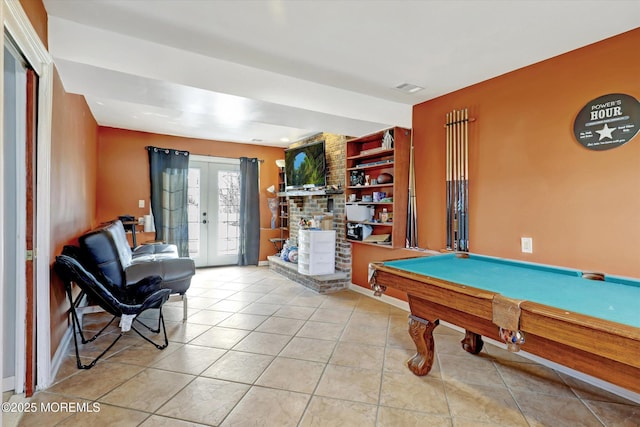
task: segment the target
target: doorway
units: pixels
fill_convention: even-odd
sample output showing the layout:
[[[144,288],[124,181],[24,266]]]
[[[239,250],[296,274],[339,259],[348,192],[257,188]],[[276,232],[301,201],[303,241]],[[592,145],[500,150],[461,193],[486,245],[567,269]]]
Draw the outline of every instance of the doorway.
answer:
[[[240,206],[239,181],[240,177],[239,160],[191,155],[189,166],[188,189],[189,254],[195,263],[196,267],[231,265],[237,264],[238,258],[239,236],[239,214]]]
[[[17,327],[25,327],[25,334],[16,334],[17,339],[24,338],[23,344],[17,344],[17,348],[24,349],[25,357],[17,358],[16,363],[22,363],[22,368],[16,368],[16,375],[24,375],[24,380],[14,379],[18,387],[22,382],[28,397],[34,390],[34,384],[41,389],[48,387],[52,379],[52,361],[50,330],[50,221],[49,208],[50,204],[51,148],[51,130],[53,83],[53,61],[22,8],[20,2],[1,0],[0,19],[4,25],[3,36],[0,40],[4,58],[4,47],[11,42],[28,65],[27,78],[27,106],[32,100],[26,119],[25,134],[27,139],[35,142],[32,147],[23,147],[24,151],[20,155],[21,161],[14,164],[21,172],[12,178],[16,183],[17,195],[26,195],[27,191],[33,190],[33,205],[26,204],[26,210],[6,204],[4,197],[0,196],[0,279],[0,307],[5,308],[5,271],[8,266],[3,256],[13,251],[17,258],[16,267],[23,270],[32,269],[35,280],[30,287],[23,283],[17,287],[17,299],[22,304],[16,304],[17,319],[23,318],[19,311],[24,310],[24,320]],[[18,242],[6,239],[4,235],[12,231],[3,219],[10,209],[18,212],[19,226],[17,232],[23,232]],[[0,152],[0,189],[6,189],[4,167],[7,163],[3,147]],[[62,362],[65,352],[59,347],[54,357],[57,366]],[[24,220],[24,214],[32,208],[33,222]],[[27,155],[34,161],[31,172],[24,161]],[[5,355],[4,340],[0,340],[0,354]],[[4,137],[4,120],[0,120],[0,132]],[[0,316],[0,330],[4,330],[4,316]],[[35,245],[26,247],[27,236]],[[0,95],[4,104],[4,83]],[[37,181],[38,191],[31,185]],[[4,371],[4,364],[0,364],[0,370]],[[32,174],[33,180],[27,177],[28,173]],[[32,256],[34,261],[25,261]],[[32,311],[27,313],[26,306]],[[29,273],[21,273],[24,277]]]
[[[2,391],[13,390],[17,393],[23,393],[25,364],[25,272],[24,255],[26,198],[24,173],[27,112],[27,64],[12,43],[5,37],[6,42],[3,50],[4,60],[4,84],[3,115],[4,121],[2,155],[3,160],[2,165],[3,181],[2,196],[4,208],[4,224],[3,242],[5,248],[14,248],[4,251],[3,258],[4,267],[2,279],[4,283],[2,312],[3,318]]]

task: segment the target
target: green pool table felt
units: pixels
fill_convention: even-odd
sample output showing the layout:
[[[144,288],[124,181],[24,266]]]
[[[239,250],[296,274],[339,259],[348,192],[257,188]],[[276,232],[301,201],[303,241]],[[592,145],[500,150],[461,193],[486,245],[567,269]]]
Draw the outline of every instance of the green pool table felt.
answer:
[[[472,254],[467,258],[461,258],[452,253],[427,257],[405,259],[385,262],[386,266],[500,294],[506,297],[534,302],[640,328],[640,279],[636,279],[613,276],[605,276],[605,281],[591,280],[582,278],[582,271],[572,269]]]

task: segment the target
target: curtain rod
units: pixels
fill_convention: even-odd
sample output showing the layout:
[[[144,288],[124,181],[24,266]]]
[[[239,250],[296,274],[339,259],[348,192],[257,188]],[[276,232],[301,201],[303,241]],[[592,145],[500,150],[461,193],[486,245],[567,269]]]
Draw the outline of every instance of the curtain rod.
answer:
[[[185,150],[181,150],[164,148],[151,146],[147,146],[144,148],[148,150],[153,149],[160,150],[165,152],[174,151],[183,153],[187,153],[191,154],[191,153]],[[216,157],[227,159],[235,159],[239,160],[239,158],[232,157],[216,156],[203,155],[203,156]],[[266,161],[263,159],[258,159],[256,160],[260,163],[264,163]],[[200,154],[195,154],[198,155]]]
[[[220,158],[229,159],[239,160],[240,158],[231,157],[217,156],[209,156],[212,157],[216,157]],[[263,163],[266,161],[263,159],[256,158],[259,163]],[[205,155],[203,156],[207,156],[209,155]],[[243,157],[245,157],[244,155]]]
[[[225,159],[229,159],[238,160],[241,158],[230,157],[216,156],[211,156],[205,155],[203,156],[214,157]],[[266,161],[263,159],[258,159],[257,157],[257,161],[260,163],[264,163]]]

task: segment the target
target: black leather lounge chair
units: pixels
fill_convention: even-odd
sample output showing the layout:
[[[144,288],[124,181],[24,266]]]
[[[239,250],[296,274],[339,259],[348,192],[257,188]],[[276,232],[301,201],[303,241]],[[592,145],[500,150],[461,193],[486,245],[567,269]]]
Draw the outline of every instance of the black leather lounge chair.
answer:
[[[82,264],[82,256],[76,247],[65,247],[63,254],[57,257],[53,268],[63,281],[71,309],[77,367],[81,369],[91,369],[105,353],[111,349],[122,336],[131,329],[158,349],[162,350],[167,347],[168,341],[162,311],[162,305],[168,300],[171,290],[160,288],[162,279],[158,276],[152,276],[144,278],[135,284],[124,288],[117,286],[105,276],[98,273],[100,280],[86,269]],[[77,312],[79,305],[85,298],[92,303],[114,316],[103,328],[90,338],[85,338]],[[112,343],[98,356],[94,360],[87,364],[81,362],[78,346],[78,334],[83,344],[96,340],[116,318],[120,318],[120,332]],[[137,317],[147,309],[158,309],[158,324],[155,328],[148,326]],[[155,334],[162,332],[164,336],[164,343],[157,344],[138,330],[135,324],[139,324]],[[73,295],[72,284],[76,284],[81,291],[74,301]]]
[[[121,221],[117,220],[79,237],[79,242],[87,261],[86,265],[91,272],[99,271],[113,282],[116,286],[124,288],[136,283],[147,276],[157,275],[162,278],[161,288],[171,289],[172,296],[170,301],[183,300],[183,320],[187,319],[187,297],[186,292],[190,286],[191,278],[196,273],[193,259],[178,256],[176,245],[157,243],[139,246],[132,250],[127,240],[124,228]]]

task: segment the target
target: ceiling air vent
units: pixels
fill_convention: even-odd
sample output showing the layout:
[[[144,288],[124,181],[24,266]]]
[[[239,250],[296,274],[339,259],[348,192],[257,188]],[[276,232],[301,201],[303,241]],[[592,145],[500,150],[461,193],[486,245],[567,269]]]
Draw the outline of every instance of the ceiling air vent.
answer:
[[[403,92],[412,94],[424,89],[425,88],[412,84],[408,83],[404,83],[394,87],[397,89]]]

